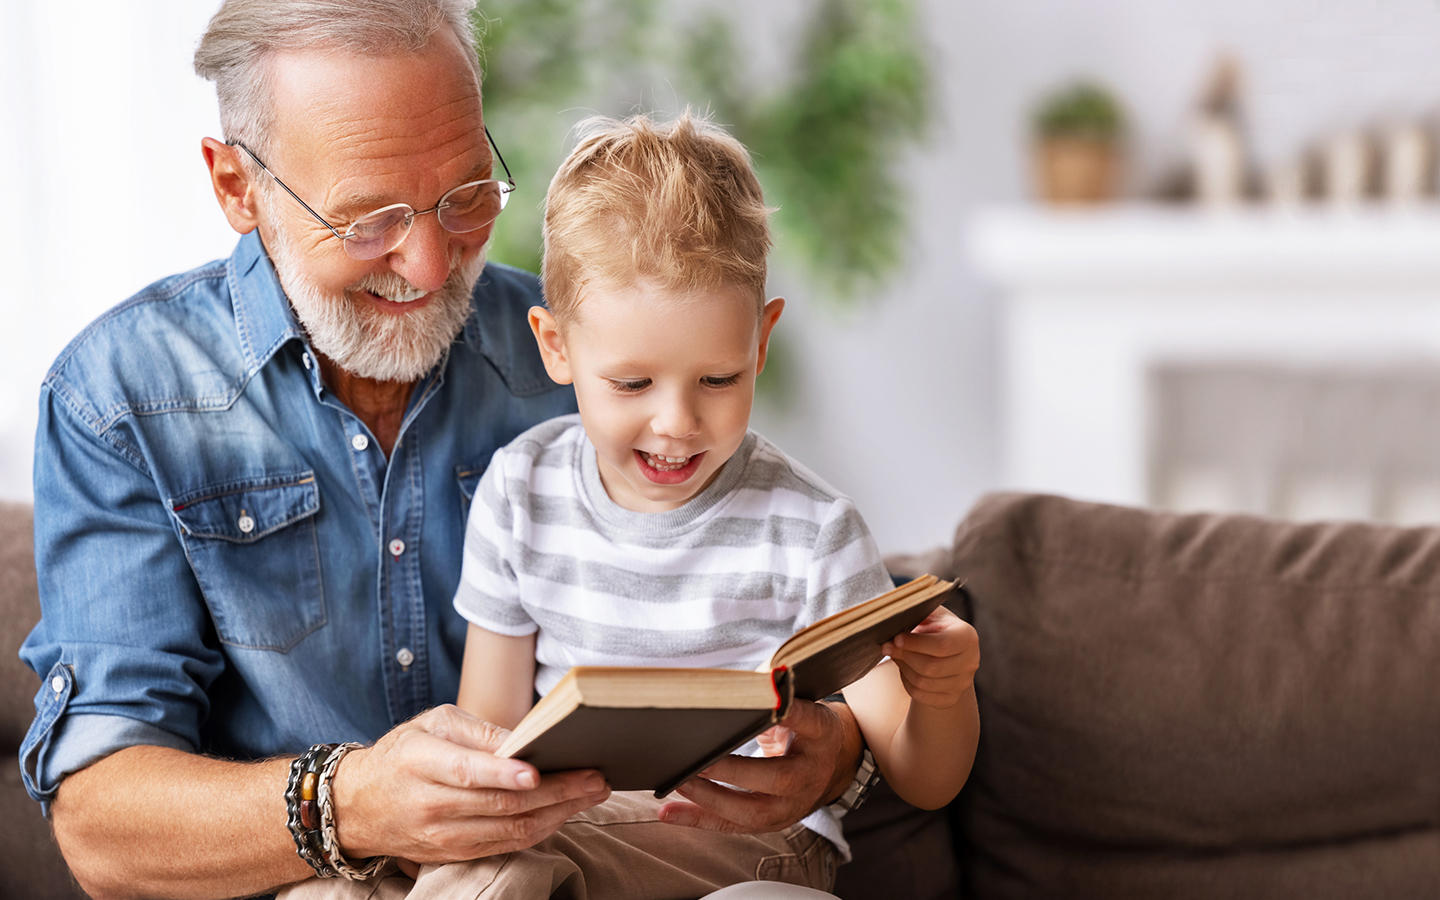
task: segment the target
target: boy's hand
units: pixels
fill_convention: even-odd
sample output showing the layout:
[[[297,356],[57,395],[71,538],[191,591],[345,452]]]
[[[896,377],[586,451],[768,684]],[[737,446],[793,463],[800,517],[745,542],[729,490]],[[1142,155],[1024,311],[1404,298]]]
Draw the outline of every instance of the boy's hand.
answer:
[[[915,702],[937,708],[948,708],[957,704],[973,687],[973,680],[980,662],[979,639],[974,627],[941,606],[909,633],[896,636],[881,649],[896,662],[905,688]]]

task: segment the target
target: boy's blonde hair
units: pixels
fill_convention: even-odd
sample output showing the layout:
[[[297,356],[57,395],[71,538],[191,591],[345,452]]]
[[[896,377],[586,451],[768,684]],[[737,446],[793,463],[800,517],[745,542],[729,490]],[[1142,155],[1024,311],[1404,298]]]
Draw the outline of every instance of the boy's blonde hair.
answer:
[[[744,146],[717,126],[686,111],[671,123],[659,125],[644,115],[621,120],[596,116],[579,125],[580,141],[553,178],[546,197],[542,281],[547,304],[559,321],[573,315],[585,286],[596,281],[615,285],[644,278],[679,292],[733,286],[755,293],[757,314],[763,308],[770,235],[763,195]]]

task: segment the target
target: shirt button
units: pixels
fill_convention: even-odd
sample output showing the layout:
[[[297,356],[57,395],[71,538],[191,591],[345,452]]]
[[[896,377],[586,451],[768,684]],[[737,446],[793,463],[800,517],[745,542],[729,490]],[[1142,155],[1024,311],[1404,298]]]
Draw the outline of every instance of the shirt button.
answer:
[[[391,540],[388,545],[389,552],[394,556],[398,557],[404,553],[406,546],[403,540],[397,538]]]
[[[309,371],[312,367],[312,359],[310,354],[307,351],[302,353],[302,360],[304,367]]]
[[[251,533],[254,529],[256,524],[254,519],[250,516],[242,512],[241,516],[237,519],[237,526],[242,533],[247,534]]]
[[[51,686],[54,692],[58,694],[63,692],[64,686],[65,685],[63,677],[56,675],[51,682]]]
[[[403,667],[408,668],[414,661],[414,655],[410,649],[406,648],[402,648],[397,652],[396,657],[397,662]]]
[[[350,442],[353,449],[358,452],[364,452],[368,447],[369,441],[366,435],[362,434],[357,434],[352,437]]]

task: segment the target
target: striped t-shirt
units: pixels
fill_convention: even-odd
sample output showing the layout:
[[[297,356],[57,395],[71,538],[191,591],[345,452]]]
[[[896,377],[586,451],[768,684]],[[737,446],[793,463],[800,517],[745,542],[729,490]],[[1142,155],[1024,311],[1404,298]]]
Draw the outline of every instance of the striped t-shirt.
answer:
[[[881,593],[892,586],[872,537],[851,501],[760,436],[750,432],[708,487],[678,509],[654,513],[629,511],[612,502],[600,481],[595,452],[575,414],[541,423],[498,451],[477,486],[468,521],[461,577],[453,605],[468,621],[496,633],[515,636],[536,633],[536,688],[543,696],[574,665],[675,666],[756,669],[797,629]],[[846,849],[837,829],[817,826],[805,822]]]

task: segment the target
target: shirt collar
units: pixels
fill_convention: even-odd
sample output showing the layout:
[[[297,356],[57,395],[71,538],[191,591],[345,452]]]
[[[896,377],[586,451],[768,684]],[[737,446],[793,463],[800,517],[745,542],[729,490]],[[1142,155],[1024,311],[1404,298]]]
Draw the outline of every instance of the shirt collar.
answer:
[[[241,237],[227,264],[227,275],[238,335],[248,370],[254,372],[266,363],[281,346],[292,339],[304,342],[305,336],[282,289],[272,264],[255,229]]]

